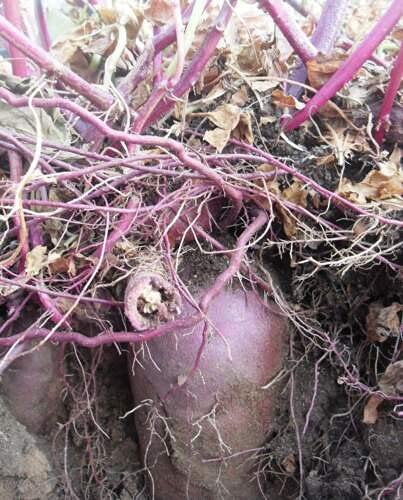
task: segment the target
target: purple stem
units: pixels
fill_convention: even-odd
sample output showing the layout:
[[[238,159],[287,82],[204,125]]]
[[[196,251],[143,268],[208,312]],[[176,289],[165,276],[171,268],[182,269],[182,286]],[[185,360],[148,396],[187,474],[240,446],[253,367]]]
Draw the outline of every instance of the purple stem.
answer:
[[[93,255],[99,258],[103,255],[104,257],[109,254],[117,242],[130,231],[137,217],[138,212],[133,213],[128,213],[122,214],[120,219],[115,229],[112,231],[104,245],[97,248]],[[139,207],[139,202],[138,198],[133,196],[130,200],[127,206],[127,209],[133,210]]]
[[[86,98],[95,106],[104,110],[108,109],[113,103],[113,98],[102,90],[87,82],[75,73],[55,59],[47,52],[41,48],[34,46],[28,38],[4,17],[0,15],[0,36],[9,42],[13,47],[18,49],[28,57],[37,63],[40,67],[48,72],[55,74],[57,78]]]
[[[344,84],[351,80],[364,63],[370,57],[377,47],[391,31],[398,22],[403,13],[403,4],[402,0],[394,0],[389,8],[353,54],[348,58],[336,72],[305,106],[302,110],[298,112],[290,119],[285,122],[285,130],[288,131],[295,129],[313,115],[323,106],[342,88]]]
[[[186,152],[184,146],[177,141],[167,138],[149,135],[136,135],[113,129],[102,120],[89,111],[74,102],[61,98],[57,97],[55,98],[34,98],[30,101],[33,106],[48,109],[57,108],[66,109],[77,115],[102,133],[110,139],[117,142],[124,142],[146,146],[159,147],[168,149],[174,153],[181,162],[192,170],[204,176],[223,191],[232,200],[238,211],[242,209],[242,196],[238,189],[228,184],[219,173],[207,166],[201,161],[193,157]],[[0,88],[0,98],[5,100],[9,105],[17,107],[24,107],[28,105],[29,99],[25,96],[17,96],[4,88]]]
[[[233,9],[237,0],[225,0],[215,24],[206,37],[203,43],[179,82],[172,91],[172,95],[177,98],[182,97],[194,85],[213,54],[232,15]],[[173,108],[175,103],[175,99],[166,99],[160,101],[144,125],[145,129],[155,122]]]
[[[318,52],[301,27],[293,18],[285,5],[283,0],[260,0],[260,4],[264,10],[268,11],[274,22],[279,28],[296,53],[304,63],[311,59],[315,58]]]
[[[286,0],[287,3],[297,12],[302,16],[304,17],[313,16],[313,14],[312,13],[307,11],[300,1],[301,0]]]
[[[202,315],[199,313],[161,325],[154,329],[146,331],[142,333],[128,332],[117,332],[105,331],[95,337],[89,337],[78,332],[64,331],[57,331],[51,334],[52,341],[63,343],[73,343],[88,348],[95,348],[104,345],[112,344],[117,342],[122,343],[133,343],[144,342],[160,336],[182,330],[193,326],[201,320]],[[50,330],[42,328],[32,328],[28,330],[8,337],[0,338],[0,346],[11,346],[18,341],[37,340],[45,338],[50,334]]]
[[[42,46],[48,53],[51,46],[51,41],[49,31],[48,29],[46,16],[42,0],[35,0],[35,8],[36,14]]]
[[[348,5],[350,0],[327,0],[322,9],[321,15],[311,40],[313,44],[321,54],[330,55],[333,49],[339,35]],[[307,70],[304,64],[300,63],[291,75],[291,80],[301,82],[305,82],[307,77]],[[302,94],[303,88],[298,85],[291,85],[288,93],[297,98]]]
[[[52,320],[56,324],[60,322],[65,326],[70,327],[67,321],[63,319],[63,315],[60,313],[55,304],[48,294],[38,290],[38,297],[41,303],[45,310],[49,312]],[[39,245],[43,245],[43,240],[42,236],[41,229],[38,223],[31,226],[30,231],[30,235],[31,243],[33,248]],[[43,282],[39,284],[43,286]]]
[[[322,9],[321,15],[314,33],[311,39],[311,41],[321,54],[329,55],[332,51],[339,35],[350,0],[327,0]]]
[[[390,80],[378,115],[377,122],[374,134],[375,139],[380,146],[383,142],[385,134],[388,130],[389,118],[393,105],[395,99],[400,86],[403,74],[403,43],[401,41],[399,53],[394,62],[390,77]]]
[[[31,73],[30,69],[25,56],[9,39],[9,53],[11,57],[11,62],[14,75],[23,78],[28,77]],[[16,31],[21,33],[23,32],[22,23],[20,12],[19,0],[4,0],[3,3],[4,16],[13,26]]]
[[[155,55],[164,50],[168,46],[174,42],[176,38],[176,27],[174,23],[165,28],[160,30],[153,38],[153,43]],[[185,24],[189,21],[194,5],[193,1],[183,12],[182,16],[183,18],[183,23]],[[208,6],[211,0],[206,4],[206,8]]]

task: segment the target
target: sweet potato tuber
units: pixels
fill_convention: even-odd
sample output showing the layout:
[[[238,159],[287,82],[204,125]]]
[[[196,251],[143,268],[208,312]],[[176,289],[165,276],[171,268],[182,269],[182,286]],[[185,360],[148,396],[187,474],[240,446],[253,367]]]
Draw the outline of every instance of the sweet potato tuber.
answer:
[[[196,370],[192,371],[203,336],[203,320],[193,328],[166,335],[148,342],[147,354],[140,361],[141,367],[135,366],[135,374],[130,378],[136,404],[140,407],[134,412],[145,467],[149,470],[150,486],[157,499],[171,500],[180,498],[203,499],[231,498],[238,499],[254,499],[260,497],[258,485],[253,476],[252,450],[263,444],[270,425],[275,393],[261,388],[281,369],[286,324],[273,307],[266,308],[255,292],[238,289],[224,289],[212,302],[206,314],[209,322],[208,337]],[[193,307],[185,303],[183,315],[194,312]]]

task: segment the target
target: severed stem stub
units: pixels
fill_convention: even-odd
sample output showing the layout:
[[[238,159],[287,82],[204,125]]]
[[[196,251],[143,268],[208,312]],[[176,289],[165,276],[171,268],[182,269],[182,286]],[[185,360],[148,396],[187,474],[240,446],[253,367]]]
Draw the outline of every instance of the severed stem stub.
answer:
[[[180,313],[181,305],[181,297],[177,291],[167,280],[157,273],[140,273],[132,276],[128,282],[125,294],[125,313],[132,325],[137,330],[143,330],[157,326],[173,319]]]

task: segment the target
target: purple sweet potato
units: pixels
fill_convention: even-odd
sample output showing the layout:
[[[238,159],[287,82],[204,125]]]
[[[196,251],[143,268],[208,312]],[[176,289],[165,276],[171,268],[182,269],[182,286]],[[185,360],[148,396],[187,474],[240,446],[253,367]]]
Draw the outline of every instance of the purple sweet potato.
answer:
[[[149,470],[150,487],[156,499],[170,500],[186,498],[195,499],[251,499],[260,498],[258,485],[253,475],[252,450],[262,446],[270,426],[275,398],[275,391],[261,388],[281,370],[286,329],[286,322],[276,311],[274,304],[267,308],[253,291],[223,290],[212,302],[207,314],[210,324],[207,341],[196,371],[189,377],[202,341],[203,321],[191,329],[162,336],[150,341],[144,355],[135,366],[135,374],[130,378],[136,405],[135,419],[145,467]],[[184,304],[183,316],[195,312],[191,306]]]

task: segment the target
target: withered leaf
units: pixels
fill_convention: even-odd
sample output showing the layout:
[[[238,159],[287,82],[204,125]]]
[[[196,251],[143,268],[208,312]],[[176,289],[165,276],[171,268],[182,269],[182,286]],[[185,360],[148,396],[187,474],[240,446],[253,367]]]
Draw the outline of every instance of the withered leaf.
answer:
[[[236,127],[233,131],[233,137],[241,141],[249,144],[253,144],[254,138],[253,134],[252,127],[251,117],[249,113],[241,113],[239,120],[239,122]]]
[[[34,247],[31,251],[27,253],[26,259],[25,270],[27,275],[31,277],[38,275],[47,263],[47,249],[45,246],[39,245]]]
[[[306,208],[307,202],[308,191],[303,184],[295,181],[289,187],[282,191],[282,197],[286,199],[286,200],[303,207]]]
[[[174,7],[174,2],[171,0],[150,0],[144,11],[145,18],[152,22],[159,24],[168,24],[172,21],[173,17]]]
[[[389,364],[384,373],[381,377],[378,384],[380,389],[385,395],[390,396],[399,395],[403,395],[403,360],[401,360],[396,362]]]
[[[363,423],[370,425],[375,424],[378,419],[378,408],[384,399],[378,395],[372,394],[368,400],[364,408],[363,415]]]
[[[366,319],[367,335],[369,342],[383,342],[391,336],[398,336],[400,332],[400,322],[399,313],[403,310],[403,306],[396,302],[384,308],[379,302],[370,303],[368,314]]]
[[[216,148],[220,154],[228,142],[230,135],[231,131],[228,129],[222,129],[217,127],[217,128],[205,132],[203,139],[210,144]]]
[[[343,178],[339,191],[341,195],[356,202],[364,204],[370,201],[379,201],[391,199],[403,195],[403,173],[399,168],[391,164],[391,162],[380,164],[380,170],[373,170],[367,174],[364,180],[358,183],[353,183],[349,180]]]
[[[316,89],[320,89],[339,68],[344,61],[346,60],[347,56],[339,54],[330,56],[319,55],[318,57],[307,62],[307,72],[308,78],[310,85]]]
[[[241,111],[239,107],[232,104],[222,104],[213,111],[208,113],[207,115],[210,121],[216,125],[216,126],[226,130],[231,131],[238,125],[240,119]]]
[[[271,95],[273,100],[273,103],[277,106],[281,108],[287,108],[298,109],[298,101],[292,96],[284,94],[284,92],[283,91],[279,89],[275,89],[272,93]]]

